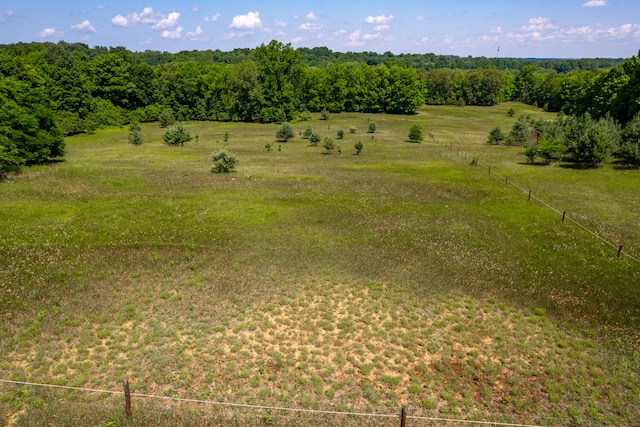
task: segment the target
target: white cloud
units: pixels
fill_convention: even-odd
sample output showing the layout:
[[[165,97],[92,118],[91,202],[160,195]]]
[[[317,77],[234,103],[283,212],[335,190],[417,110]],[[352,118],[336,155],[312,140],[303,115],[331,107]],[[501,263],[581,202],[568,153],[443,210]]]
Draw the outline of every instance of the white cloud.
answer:
[[[292,41],[290,42],[294,43],[298,43],[304,40],[302,37],[297,37],[290,40]]]
[[[228,40],[244,38],[244,37],[254,33],[252,32],[254,31],[244,31],[240,32],[235,32],[225,33],[221,36],[223,40]]]
[[[181,37],[181,33],[183,29],[183,27],[179,26],[172,30],[167,30],[163,31],[161,35],[163,38],[176,39],[180,39]]]
[[[71,25],[71,28],[76,31],[79,32],[87,34],[92,33],[97,33],[96,29],[93,27],[89,20],[84,20],[84,21],[78,24]]]
[[[341,35],[346,33],[346,30],[342,30],[344,29],[336,31],[332,34],[337,35]]]
[[[275,25],[279,27],[285,27],[289,24],[287,22],[281,21],[276,21]]]
[[[163,18],[153,25],[151,29],[157,30],[161,30],[174,28],[177,24],[177,21],[181,15],[179,12],[172,12],[167,15],[167,17]]]
[[[260,28],[262,27],[262,23],[259,17],[259,12],[249,12],[245,15],[238,15],[233,18],[230,28],[235,28],[241,30],[250,30]]]
[[[606,0],[589,0],[583,4],[583,7],[599,7],[606,6],[607,4]]]
[[[373,40],[380,38],[380,34],[378,33],[374,34],[370,34],[366,33],[362,36],[362,40],[368,41]]]
[[[7,9],[6,12],[6,16],[10,17],[11,16],[15,13],[14,12],[12,9]]]
[[[385,31],[389,29],[391,27],[388,25],[379,25],[375,27],[376,32],[377,31]]]
[[[497,33],[501,33],[502,31],[502,27],[500,26],[499,26],[494,29],[490,31],[495,34]]]
[[[199,11],[199,7],[197,6],[193,6],[191,10],[194,12],[198,12]]]
[[[307,20],[316,20],[318,19],[316,15],[314,14],[316,13],[311,12],[307,14],[306,17]]]
[[[200,26],[197,26],[195,30],[191,32],[187,32],[186,35],[190,40],[203,40],[203,36],[204,32]]]
[[[64,33],[56,31],[55,27],[49,27],[51,28],[46,28],[37,35],[41,38],[46,38],[58,36],[60,36]]]
[[[554,29],[558,27],[550,23],[550,19],[542,17],[533,18],[529,19],[528,23],[529,25],[521,27],[522,30],[529,31],[539,31],[547,29]]]
[[[381,15],[379,16],[368,16],[368,17],[364,19],[364,22],[371,24],[386,24],[393,20],[394,16],[392,15],[387,16]]]
[[[324,27],[320,24],[308,23],[304,23],[298,27],[299,29],[306,30],[316,31],[321,29]]]
[[[354,46],[360,45],[364,43],[360,40],[361,30],[355,30],[355,31],[349,34],[348,39],[349,37],[349,41],[347,44]]]
[[[158,22],[159,14],[153,11],[152,7],[145,7],[141,13],[129,13],[126,17],[118,14],[112,20],[112,24],[119,26],[131,26],[135,25],[139,23],[148,23],[155,24]]]
[[[220,13],[216,13],[216,14],[210,17],[206,17],[203,19],[207,22],[216,22],[221,16],[221,14]]]

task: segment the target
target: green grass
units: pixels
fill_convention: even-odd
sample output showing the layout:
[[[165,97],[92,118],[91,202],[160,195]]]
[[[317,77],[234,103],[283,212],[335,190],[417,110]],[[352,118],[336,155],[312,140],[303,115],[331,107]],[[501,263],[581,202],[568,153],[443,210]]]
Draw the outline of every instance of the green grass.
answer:
[[[276,125],[194,122],[186,124],[199,141],[183,147],[164,147],[157,123],[143,126],[144,146],[129,145],[125,128],[68,138],[64,162],[26,170],[0,187],[0,378],[105,389],[128,378],[134,392],[254,404],[393,413],[403,404],[420,414],[553,424],[581,422],[639,422],[640,265],[625,257],[617,259],[615,250],[503,182],[458,156],[457,150],[476,157],[608,239],[639,256],[637,171],[616,170],[611,166],[590,170],[525,165],[522,149],[486,146],[486,136],[494,125],[507,130],[515,119],[505,116],[511,106],[520,114],[554,118],[539,110],[512,103],[490,108],[426,107],[414,116],[335,114],[326,122],[314,117],[310,124],[324,136],[334,137],[337,129],[359,128],[338,141],[343,153],[326,154],[298,136],[277,149]],[[58,395],[32,388],[0,384],[0,422],[15,416],[16,425],[39,425],[52,417],[62,424],[75,424],[73,413],[50,403],[59,397],[75,402],[95,425],[120,424],[120,404],[100,396]],[[212,174],[210,153],[223,147],[238,154],[241,163],[233,174]],[[169,420],[190,419],[194,425],[237,415],[186,405]],[[407,143],[408,129],[417,122],[434,136],[421,144]],[[144,409],[139,425],[155,425],[159,409]],[[258,413],[255,422],[278,421],[283,414]],[[370,120],[377,124],[376,134],[365,133]],[[352,147],[359,139],[365,145],[359,156]],[[307,123],[294,123],[297,136]],[[276,147],[268,154],[263,148],[268,142]]]

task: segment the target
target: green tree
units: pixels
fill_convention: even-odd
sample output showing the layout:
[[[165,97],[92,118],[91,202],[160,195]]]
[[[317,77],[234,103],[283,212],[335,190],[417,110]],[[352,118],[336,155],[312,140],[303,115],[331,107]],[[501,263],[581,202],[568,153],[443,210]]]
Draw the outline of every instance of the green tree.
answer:
[[[307,125],[304,130],[302,136],[303,138],[308,139],[313,132],[313,129],[311,125]]]
[[[329,111],[325,108],[323,108],[321,112],[321,115],[320,120],[328,120],[329,116]]]
[[[566,148],[561,139],[553,135],[542,135],[538,140],[538,155],[544,159],[547,164],[551,163],[552,160],[556,160],[560,158],[564,153]]]
[[[356,149],[356,153],[358,156],[361,152],[363,148],[363,143],[360,141],[359,141],[355,143],[354,148]]]
[[[494,127],[490,132],[487,139],[487,143],[493,145],[497,145],[502,143],[505,141],[506,137],[502,131],[500,127]]]
[[[535,158],[538,154],[538,144],[532,141],[528,141],[524,143],[525,155],[527,159],[527,163],[534,163],[535,159]]]
[[[321,140],[321,135],[317,132],[313,131],[309,137],[308,139],[311,146],[317,146]]]
[[[181,124],[179,124],[171,128],[164,132],[162,136],[164,144],[172,146],[184,146],[185,143],[189,142],[192,138],[190,134],[190,131]]]
[[[424,138],[424,132],[422,126],[418,124],[415,124],[411,126],[409,134],[409,140],[412,142],[421,142]]]
[[[344,131],[341,129],[337,131],[337,138],[339,139],[343,139],[344,137]]]
[[[235,153],[223,149],[212,153],[212,157],[213,165],[211,171],[215,173],[228,173],[234,171],[236,167],[239,163],[239,160],[235,154]]]
[[[62,156],[64,152],[64,142],[62,130],[56,122],[55,117],[48,100],[42,91],[27,84],[13,79],[0,76],[0,144],[3,148],[3,162],[7,166],[22,164],[42,163],[52,158]]]
[[[286,142],[295,136],[292,126],[287,123],[283,123],[278,129],[276,133],[276,137],[278,141]]]
[[[165,108],[159,113],[158,118],[161,127],[165,128],[169,126],[172,126],[175,122],[175,118],[172,110],[168,108]]]
[[[331,154],[332,152],[336,147],[335,141],[331,138],[327,137],[325,137],[324,141],[323,148],[325,148],[327,154]]]
[[[631,168],[640,168],[640,114],[637,114],[634,118],[625,125],[622,131],[620,146],[615,155],[623,166]]]
[[[512,127],[505,141],[507,145],[513,145],[522,146],[528,140],[530,132],[529,125],[525,117],[526,116],[520,116],[516,121]]]
[[[580,117],[568,120],[567,125],[567,145],[569,150],[574,156],[575,160],[590,167],[597,167],[609,159],[610,156],[618,149],[620,137],[620,132],[619,127],[611,117],[605,117],[596,121],[587,114]]]
[[[134,145],[138,146],[143,144],[143,138],[141,132],[141,126],[139,122],[131,122],[129,126],[129,132],[130,130],[129,138],[129,142]]]
[[[252,52],[257,63],[263,96],[263,105],[259,115],[263,122],[283,121],[292,120],[299,109],[302,97],[302,88],[304,65],[300,53],[293,49],[289,43],[285,45],[280,42],[273,40],[267,45],[262,44]]]
[[[374,122],[370,122],[368,126],[368,133],[375,133],[376,129],[377,128],[375,123]]]

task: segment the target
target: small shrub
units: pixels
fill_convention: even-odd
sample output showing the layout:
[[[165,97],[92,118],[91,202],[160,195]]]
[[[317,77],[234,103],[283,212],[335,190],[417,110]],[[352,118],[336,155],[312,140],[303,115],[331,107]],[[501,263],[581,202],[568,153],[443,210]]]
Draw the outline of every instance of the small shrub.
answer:
[[[357,127],[353,127],[353,126],[349,128],[349,133],[351,134],[355,134],[357,131]]]
[[[337,138],[339,139],[343,139],[344,137],[344,131],[341,129],[337,131]]]
[[[497,145],[502,144],[506,137],[505,135],[502,131],[500,127],[494,127],[490,132],[487,139],[487,143],[493,145]]]
[[[418,124],[414,124],[410,129],[409,136],[409,140],[412,142],[421,142],[424,138],[424,132],[422,128],[423,127]]]
[[[212,172],[217,173],[227,173],[235,170],[235,168],[238,164],[239,160],[234,153],[223,149],[224,150],[217,151],[212,154],[212,159],[213,163]]]
[[[308,139],[314,131],[311,125],[307,125],[305,129],[302,134],[302,138]]]
[[[436,400],[429,398],[425,398],[422,403],[422,407],[425,409],[432,410],[437,408],[438,406],[438,404]]]
[[[363,148],[363,143],[360,141],[359,141],[355,143],[354,148],[356,149],[356,153],[358,156],[361,152]]]
[[[269,153],[272,152],[272,145],[269,143],[268,142],[265,146],[265,151]]]
[[[527,159],[527,163],[534,163],[535,159],[535,158],[538,154],[538,144],[529,141],[524,144],[525,154],[525,155]]]
[[[161,127],[165,128],[169,126],[172,126],[175,122],[175,117],[172,110],[168,108],[165,108],[159,113],[158,118]]]
[[[130,132],[129,137],[129,143],[130,143],[136,146],[144,144],[143,143],[143,138],[141,134],[141,127],[139,122],[135,121],[130,123],[129,128]]]
[[[224,136],[223,141],[225,144],[228,143],[229,139],[229,132],[227,131],[226,130]]]
[[[317,132],[313,131],[309,137],[308,139],[311,145],[313,146],[317,146],[319,143],[321,139],[321,135]]]
[[[376,129],[377,128],[375,123],[374,122],[370,122],[368,126],[368,133],[375,133]]]
[[[286,142],[290,139],[294,137],[294,133],[293,128],[287,123],[285,123],[281,125],[276,133],[276,137],[278,141]]]
[[[514,117],[516,112],[514,108],[510,108],[507,112],[507,116],[510,117]]]
[[[328,120],[329,118],[329,113],[327,109],[325,107],[323,110],[322,108],[320,120]]]
[[[327,137],[325,137],[323,147],[324,148],[326,149],[327,154],[331,154],[331,153],[336,147],[335,141],[331,138]]]
[[[184,144],[192,139],[189,130],[180,124],[167,130],[162,136],[164,144],[172,146],[184,146]]]

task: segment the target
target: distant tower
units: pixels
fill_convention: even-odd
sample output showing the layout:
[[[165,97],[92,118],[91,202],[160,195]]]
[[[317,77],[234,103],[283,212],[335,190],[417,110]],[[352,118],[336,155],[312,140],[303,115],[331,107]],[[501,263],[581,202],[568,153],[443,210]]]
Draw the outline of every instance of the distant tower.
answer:
[[[497,58],[499,58],[500,48],[499,46],[497,49]]]

